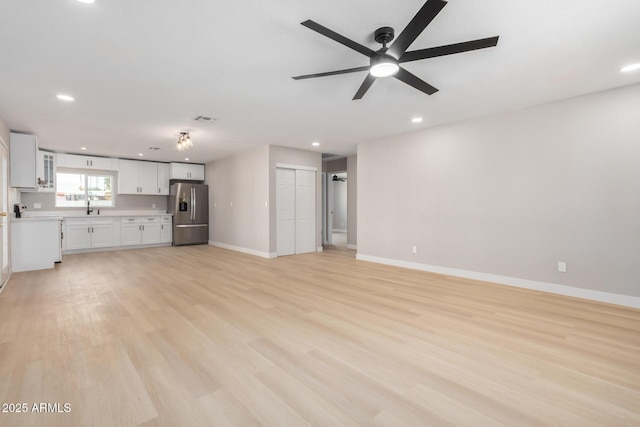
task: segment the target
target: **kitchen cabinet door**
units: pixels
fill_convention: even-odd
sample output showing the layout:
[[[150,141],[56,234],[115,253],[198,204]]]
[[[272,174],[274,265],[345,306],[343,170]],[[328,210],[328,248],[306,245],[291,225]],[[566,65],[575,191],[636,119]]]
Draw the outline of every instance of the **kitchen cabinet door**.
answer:
[[[81,169],[110,170],[117,170],[117,159],[111,159],[111,158],[87,156],[70,154],[60,154],[58,160],[58,166],[63,167]]]
[[[114,232],[114,227],[113,223],[97,223],[93,222],[91,226],[91,247],[94,248],[109,247],[116,246],[116,243],[113,238]]]
[[[119,160],[118,185],[118,194],[140,194],[139,177],[139,162],[131,160]]]
[[[12,132],[10,135],[10,186],[13,187],[32,190],[37,190],[37,164],[38,144],[36,135],[21,134]]]
[[[161,243],[161,230],[162,224],[158,222],[151,222],[142,224],[141,238],[141,244],[154,244]]]
[[[141,224],[134,218],[123,218],[120,227],[120,236],[121,240],[120,245],[122,246],[137,245],[141,245]]]
[[[65,249],[68,250],[87,249],[91,247],[91,236],[90,229],[91,225],[89,219],[77,219],[67,219],[65,222],[65,233],[64,235]]]
[[[152,195],[158,195],[158,164],[154,162],[137,162],[139,165],[139,183],[141,190],[141,194]]]
[[[56,157],[56,153],[44,151],[39,151],[38,154],[38,175],[37,173],[38,190],[44,192],[55,192],[55,181],[56,167],[55,163]]]
[[[170,175],[171,179],[180,179],[189,180],[204,181],[204,165],[195,164],[177,163],[170,163]]]
[[[167,163],[157,163],[157,169],[158,193],[156,194],[163,195],[169,195],[170,187],[170,165]]]
[[[172,217],[168,216],[161,218],[161,243],[171,243],[172,241]]]

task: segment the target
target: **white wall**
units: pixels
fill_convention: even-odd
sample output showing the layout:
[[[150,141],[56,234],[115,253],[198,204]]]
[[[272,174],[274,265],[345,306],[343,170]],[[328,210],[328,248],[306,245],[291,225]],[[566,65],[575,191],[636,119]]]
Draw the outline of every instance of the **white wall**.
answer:
[[[640,84],[583,96],[532,108],[360,144],[358,148],[358,252],[361,259],[372,257],[502,276],[636,297],[640,294]],[[557,272],[557,261],[567,261],[567,273]],[[418,253],[412,254],[413,245],[418,246]]]
[[[276,214],[276,164],[280,163],[317,168],[316,181],[317,202],[316,216],[317,228],[316,247],[319,246],[321,225],[321,170],[322,166],[320,153],[275,146],[265,146],[240,153],[231,157],[206,164],[206,182],[209,186],[210,220],[210,244],[265,257],[275,257],[277,253],[276,231],[277,227]]]
[[[205,168],[206,174],[205,181],[209,186],[209,204],[210,242],[221,246],[267,257],[269,253],[269,210],[264,203],[269,201],[269,147],[265,146],[240,153],[231,157],[207,164]]]

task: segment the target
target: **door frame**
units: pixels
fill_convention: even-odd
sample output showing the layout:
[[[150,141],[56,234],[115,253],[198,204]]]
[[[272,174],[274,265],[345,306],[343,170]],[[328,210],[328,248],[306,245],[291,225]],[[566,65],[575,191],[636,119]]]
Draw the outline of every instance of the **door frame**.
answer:
[[[7,212],[6,216],[0,217],[2,227],[0,239],[2,247],[2,252],[0,260],[0,292],[4,286],[11,276],[11,269],[10,238],[10,225],[9,218],[11,214],[8,207],[9,203],[8,199],[9,195],[9,146],[0,135],[0,191],[1,195],[0,200],[0,212]],[[6,258],[6,266],[4,262]]]

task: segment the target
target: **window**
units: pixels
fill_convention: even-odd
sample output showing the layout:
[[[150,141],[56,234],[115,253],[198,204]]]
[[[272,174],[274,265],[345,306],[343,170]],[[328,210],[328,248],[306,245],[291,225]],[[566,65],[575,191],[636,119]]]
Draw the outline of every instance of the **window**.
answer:
[[[113,175],[103,174],[92,174],[69,172],[59,172],[56,174],[57,182],[55,205],[57,207],[86,207],[88,200],[93,207],[114,207],[114,202],[112,189],[114,181]]]

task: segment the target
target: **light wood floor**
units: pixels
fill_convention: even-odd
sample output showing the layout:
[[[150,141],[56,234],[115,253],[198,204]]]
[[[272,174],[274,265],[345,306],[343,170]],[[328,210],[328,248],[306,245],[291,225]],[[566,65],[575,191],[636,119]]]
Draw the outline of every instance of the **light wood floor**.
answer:
[[[357,261],[345,250],[268,260],[206,246],[161,248],[67,256],[54,270],[15,274],[0,296],[0,403],[55,403],[72,405],[69,413],[0,413],[0,425],[95,426],[155,425],[382,426],[636,426],[640,425],[640,311],[621,307]]]

